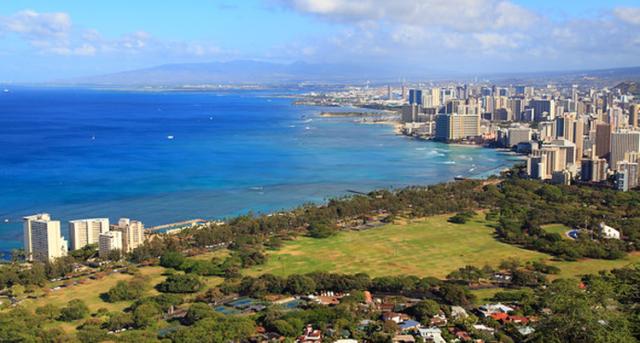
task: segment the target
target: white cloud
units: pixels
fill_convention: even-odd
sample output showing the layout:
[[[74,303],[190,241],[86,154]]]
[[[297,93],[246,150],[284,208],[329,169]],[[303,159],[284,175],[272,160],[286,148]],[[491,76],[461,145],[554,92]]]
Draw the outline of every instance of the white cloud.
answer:
[[[614,9],[613,14],[619,19],[629,24],[636,25],[640,25],[640,7],[619,7]]]
[[[101,54],[123,56],[130,55],[153,54],[158,56],[195,57],[205,57],[218,55],[224,53],[222,49],[210,43],[200,42],[164,41],[153,37],[146,31],[137,31],[114,38],[107,38],[95,29],[85,29],[74,27],[70,16],[66,13],[60,12],[42,13],[31,10],[24,10],[9,16],[0,16],[0,33],[16,35],[24,40],[40,54],[48,54],[66,56],[93,56]]]
[[[314,40],[318,56],[343,56],[343,60],[352,60],[365,57],[369,60],[377,57],[382,64],[390,60],[405,64],[443,65],[453,65],[481,69],[492,68],[500,70],[509,64],[525,70],[614,66],[618,63],[626,65],[637,64],[637,57],[640,53],[640,8],[621,8],[605,10],[592,17],[571,16],[563,20],[553,20],[544,12],[539,13],[517,4],[514,0],[264,0],[281,8],[322,19],[329,23],[336,23],[337,32],[329,38]]]
[[[72,26],[71,19],[67,13],[60,12],[50,13],[39,13],[32,10],[25,10],[8,17],[0,17],[0,26],[4,31],[18,34],[29,40],[59,39],[67,36]]]
[[[537,16],[528,10],[509,1],[503,0],[274,0],[277,4],[300,12],[317,15],[331,20],[348,21],[386,20],[393,23],[423,26],[439,26],[449,29],[470,32],[492,29],[526,27],[536,20]]]

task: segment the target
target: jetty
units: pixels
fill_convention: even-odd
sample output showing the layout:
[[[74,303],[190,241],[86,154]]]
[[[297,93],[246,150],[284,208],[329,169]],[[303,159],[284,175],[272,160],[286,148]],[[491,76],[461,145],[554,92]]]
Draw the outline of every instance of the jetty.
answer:
[[[200,224],[206,223],[207,221],[203,219],[194,219],[173,223],[165,224],[147,228],[144,230],[148,233],[156,233],[160,231],[166,231],[180,229]]]

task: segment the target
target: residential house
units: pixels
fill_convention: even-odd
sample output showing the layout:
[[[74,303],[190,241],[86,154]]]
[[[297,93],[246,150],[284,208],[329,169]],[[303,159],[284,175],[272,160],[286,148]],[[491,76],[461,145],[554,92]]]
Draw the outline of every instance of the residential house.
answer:
[[[439,313],[431,318],[430,321],[430,325],[433,326],[446,326],[448,322],[446,315],[443,313]]]
[[[303,332],[303,335],[299,337],[296,341],[296,342],[301,343],[315,343],[322,342],[322,332],[319,330],[314,330],[312,326],[311,325],[307,325]]]
[[[420,335],[426,342],[441,343],[446,343],[445,339],[442,336],[442,332],[440,328],[437,328],[433,327],[431,328],[422,328],[418,329],[418,331]]]
[[[415,338],[411,335],[397,335],[392,338],[392,343],[415,343]]]
[[[407,320],[411,319],[408,315],[400,313],[392,312],[386,312],[382,314],[382,320],[385,321],[392,321],[398,324]]]
[[[452,306],[451,309],[451,317],[455,319],[461,319],[469,317],[466,311],[463,307],[459,306]]]
[[[495,304],[488,304],[480,306],[478,310],[483,317],[488,317],[495,313],[506,313],[513,312],[514,308],[499,303]]]
[[[619,231],[611,227],[604,224],[605,223],[600,223],[599,226],[602,236],[607,239],[620,239],[621,235]]]
[[[407,331],[412,331],[416,330],[420,327],[420,323],[414,320],[405,320],[399,324],[400,329],[404,332]]]

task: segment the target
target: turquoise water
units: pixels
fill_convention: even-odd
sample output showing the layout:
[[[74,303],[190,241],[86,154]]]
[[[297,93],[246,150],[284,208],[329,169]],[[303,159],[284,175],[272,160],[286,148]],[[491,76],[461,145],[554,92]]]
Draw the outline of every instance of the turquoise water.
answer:
[[[110,217],[113,221],[122,216],[140,219],[150,226],[196,218],[212,219],[230,216],[249,211],[264,212],[290,208],[306,202],[323,202],[329,197],[346,194],[347,190],[368,191],[373,189],[435,183],[450,180],[457,175],[471,176],[485,173],[513,164],[513,158],[493,150],[419,141],[395,135],[390,125],[361,125],[352,118],[324,118],[317,116],[324,108],[291,105],[293,100],[271,92],[132,92],[71,89],[37,89],[19,88],[0,95],[0,251],[22,246],[20,217],[45,210],[61,221],[89,217]]]

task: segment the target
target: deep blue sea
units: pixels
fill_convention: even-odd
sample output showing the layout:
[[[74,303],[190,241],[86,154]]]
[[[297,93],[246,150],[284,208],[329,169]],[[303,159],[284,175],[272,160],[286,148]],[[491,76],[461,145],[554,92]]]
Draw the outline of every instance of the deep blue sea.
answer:
[[[21,216],[44,211],[62,221],[65,235],[67,220],[91,217],[109,217],[113,220],[124,216],[139,219],[149,226],[196,218],[215,219],[250,211],[263,212],[290,208],[306,202],[323,202],[329,197],[346,194],[347,190],[364,191],[417,184],[429,184],[450,180],[456,175],[475,176],[513,164],[513,157],[488,149],[454,146],[415,140],[396,135],[389,125],[364,125],[355,122],[354,118],[323,118],[318,115],[324,108],[297,106],[277,92],[137,92],[78,89],[44,89],[16,88],[0,95],[0,251],[22,246]]]

